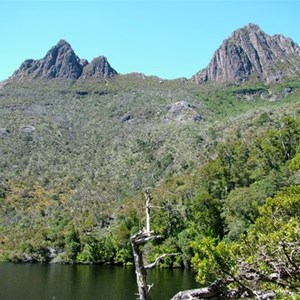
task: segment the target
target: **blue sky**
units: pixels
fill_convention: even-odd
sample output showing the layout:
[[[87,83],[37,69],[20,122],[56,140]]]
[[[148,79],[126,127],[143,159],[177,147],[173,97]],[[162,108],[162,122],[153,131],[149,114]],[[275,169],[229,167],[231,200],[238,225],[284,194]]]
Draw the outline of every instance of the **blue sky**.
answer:
[[[122,0],[68,0],[62,1],[56,0],[48,1],[40,0],[30,1],[0,0],[0,30],[1,36],[0,59],[0,81],[8,78],[20,65],[24,60],[30,58],[39,59],[45,56],[46,52],[60,40],[64,39],[69,42],[78,56],[90,60],[96,56],[103,55],[107,57],[110,63],[119,73],[142,72],[148,75],[156,75],[163,78],[169,79],[181,77],[190,77],[208,64],[214,52],[220,45],[224,39],[231,35],[232,31],[249,23],[256,23],[267,33],[271,35],[277,33],[293,38],[296,43],[300,44],[300,1],[278,0],[237,0],[233,1],[225,0],[156,0],[148,1],[138,0],[134,1]]]

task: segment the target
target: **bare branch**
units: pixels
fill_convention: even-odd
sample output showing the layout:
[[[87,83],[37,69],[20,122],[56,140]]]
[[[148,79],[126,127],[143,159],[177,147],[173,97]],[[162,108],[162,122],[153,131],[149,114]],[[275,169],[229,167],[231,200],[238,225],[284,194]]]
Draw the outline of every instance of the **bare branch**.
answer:
[[[153,231],[148,232],[144,231],[140,231],[134,235],[130,237],[131,242],[134,242],[136,244],[143,244],[151,240],[156,240],[161,238],[161,236],[157,235],[153,235]]]
[[[156,258],[154,262],[145,266],[145,269],[149,269],[153,268],[157,265],[158,265],[160,261],[166,257],[171,256],[175,256],[180,254],[178,253],[165,253],[167,254],[163,254]]]
[[[291,258],[287,251],[286,243],[283,241],[281,244],[283,251],[288,261],[295,269],[299,271],[299,266],[298,268],[297,264],[295,264],[292,258],[292,255],[291,256]],[[292,253],[290,253],[293,254],[293,250]]]
[[[242,282],[236,277],[232,274],[231,273],[224,270],[222,270],[223,273],[227,275],[235,282],[241,287],[248,293],[250,297],[254,297],[255,295],[253,291]]]
[[[154,285],[154,283],[153,283],[149,285],[148,286],[148,291],[150,294],[150,292]]]

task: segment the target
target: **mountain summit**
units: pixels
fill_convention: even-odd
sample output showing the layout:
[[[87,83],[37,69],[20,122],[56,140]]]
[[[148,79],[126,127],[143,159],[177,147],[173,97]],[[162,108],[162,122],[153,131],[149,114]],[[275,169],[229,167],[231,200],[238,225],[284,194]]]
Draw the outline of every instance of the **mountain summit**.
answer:
[[[269,83],[280,81],[282,79],[300,75],[300,47],[289,38],[279,35],[270,36],[262,31],[259,26],[250,23],[244,27],[234,31],[230,37],[226,39],[215,53],[208,66],[194,75],[192,79],[198,84],[202,84],[208,82],[243,82],[251,80]],[[108,78],[117,74],[104,56],[100,56],[93,59],[90,63],[84,59],[80,59],[75,53],[69,43],[61,39],[57,44],[48,51],[45,57],[39,60],[28,59],[23,62],[18,70],[13,74],[12,79],[33,78],[51,79],[56,78],[69,79],[88,78],[92,77],[103,78]]]
[[[223,42],[219,49],[214,54],[212,59],[207,67],[194,75],[193,79],[199,84],[207,82],[227,82],[234,81],[242,82],[250,80],[257,80],[265,82],[274,82],[279,81],[283,78],[298,75],[300,74],[300,47],[289,38],[279,35],[270,36],[263,32],[260,27],[254,24],[248,24],[248,25],[233,32],[231,36]]]
[[[17,78],[17,79],[30,77],[35,78],[51,79],[55,78],[70,79],[77,79],[83,75],[86,77],[99,77],[108,78],[118,73],[109,65],[109,64],[106,58],[103,56],[96,58],[89,64],[87,60],[79,58],[75,53],[69,43],[61,39],[56,45],[49,50],[43,59],[37,60],[30,59],[23,62],[18,70],[13,74],[13,78]]]

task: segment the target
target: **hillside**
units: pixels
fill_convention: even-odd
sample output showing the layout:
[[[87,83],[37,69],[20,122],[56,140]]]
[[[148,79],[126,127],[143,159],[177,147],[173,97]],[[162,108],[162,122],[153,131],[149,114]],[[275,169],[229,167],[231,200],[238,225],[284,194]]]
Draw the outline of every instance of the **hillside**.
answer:
[[[211,266],[199,260],[199,255],[208,255],[204,247],[210,247],[210,251],[236,243],[243,249],[247,248],[239,237],[246,232],[261,234],[263,226],[256,223],[261,213],[269,213],[267,199],[281,197],[294,200],[294,186],[299,185],[300,97],[300,80],[291,75],[274,82],[255,81],[215,82],[208,81],[200,85],[188,79],[166,80],[137,73],[120,75],[101,58],[83,64],[66,42],[61,40],[42,60],[25,62],[0,88],[0,256],[1,260],[28,262],[37,261],[65,263],[104,263],[131,264],[132,258],[129,237],[144,226],[144,201],[142,191],[150,186],[154,203],[153,216],[153,228],[163,239],[149,245],[146,252],[148,260],[164,252],[181,253],[178,257],[165,259],[162,266],[193,266],[198,273],[198,281],[204,284],[211,280],[208,273]],[[289,227],[285,230],[291,233],[291,244],[298,233]],[[213,279],[222,275],[216,265]],[[288,212],[284,211],[286,225],[290,221]],[[276,231],[276,239],[283,233]],[[293,213],[298,211],[296,203]],[[241,252],[246,257],[250,253]]]
[[[11,211],[5,206],[3,224],[5,230],[20,226],[31,231],[37,217],[42,219],[44,224],[53,220],[55,208],[60,207],[55,213],[70,221],[70,217],[79,218],[78,222],[87,222],[87,218],[83,218],[83,213],[98,224],[113,218],[112,212],[122,199],[133,195],[148,186],[156,186],[165,178],[180,174],[189,174],[214,155],[215,145],[238,130],[245,136],[251,135],[251,123],[261,115],[272,111],[273,115],[281,115],[285,112],[294,111],[299,92],[299,82],[289,82],[280,86],[238,87],[229,88],[199,87],[186,81],[162,81],[157,78],[141,78],[136,75],[126,75],[113,79],[109,83],[96,81],[38,81],[7,84],[1,91],[1,176],[4,193],[18,198],[20,193],[24,194],[19,200],[20,208],[15,207],[16,203],[12,202]],[[37,190],[42,194],[36,199]]]

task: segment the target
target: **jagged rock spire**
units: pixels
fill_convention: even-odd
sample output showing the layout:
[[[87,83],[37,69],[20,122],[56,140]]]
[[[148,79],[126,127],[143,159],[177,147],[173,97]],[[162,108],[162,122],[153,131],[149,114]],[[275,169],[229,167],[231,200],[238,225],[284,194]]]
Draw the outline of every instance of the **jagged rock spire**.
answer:
[[[50,79],[56,78],[71,79],[79,79],[84,73],[84,77],[101,77],[105,78],[118,74],[115,70],[111,68],[106,58],[102,56],[93,60],[90,65],[85,59],[81,59],[76,55],[71,46],[71,45],[64,40],[60,40],[56,45],[49,50],[43,59],[37,60],[30,59],[23,62],[19,69],[13,74],[13,79],[27,78],[28,77],[35,79],[35,78]]]
[[[91,62],[91,63],[86,66],[83,71],[82,77],[86,78],[89,77],[102,77],[107,78],[117,74],[117,72],[112,68],[108,62],[106,57],[102,56],[101,56],[94,58]]]
[[[257,80],[265,82],[273,82],[281,80],[282,78],[300,74],[300,48],[292,40],[281,35],[270,36],[263,32],[259,26],[250,23],[244,27],[233,32],[231,36],[223,42],[219,49],[215,53],[208,67],[197,73],[193,78],[197,83],[201,84],[207,82],[217,82],[236,81],[241,82],[251,80]]]

